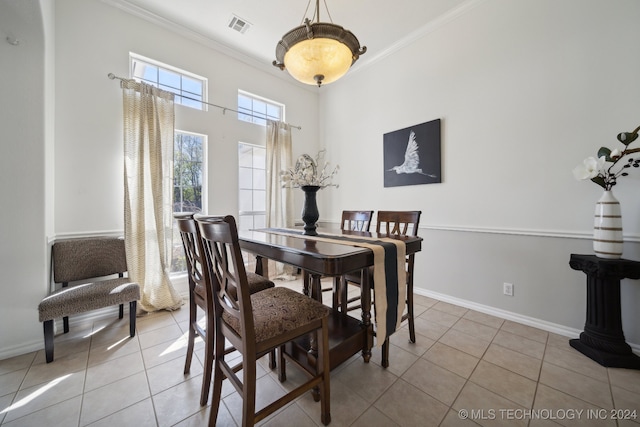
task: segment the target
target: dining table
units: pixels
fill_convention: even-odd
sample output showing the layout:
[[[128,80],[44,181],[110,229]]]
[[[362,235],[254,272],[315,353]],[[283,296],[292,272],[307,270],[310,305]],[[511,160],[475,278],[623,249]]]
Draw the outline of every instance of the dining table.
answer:
[[[420,251],[422,242],[420,237],[371,232],[353,231],[319,227],[317,230],[318,236],[306,236],[301,229],[266,228],[238,231],[241,250],[256,256],[256,273],[269,277],[268,260],[285,263],[299,269],[302,273],[303,280],[301,292],[322,302],[321,278],[338,277],[348,274],[361,273],[361,318],[357,319],[334,308],[329,317],[330,366],[332,370],[360,351],[364,361],[369,363],[374,340],[374,330],[371,313],[372,301],[371,274],[370,268],[375,265],[374,252],[369,245],[360,246],[352,241],[374,242],[379,241],[391,241],[397,245],[402,241],[406,256]],[[313,346],[313,337],[305,337],[289,344],[286,349],[289,356],[303,365],[309,365],[309,354]],[[385,286],[398,288],[398,282],[388,281]],[[383,359],[383,366],[388,367],[388,360]],[[386,338],[377,337],[379,341]]]

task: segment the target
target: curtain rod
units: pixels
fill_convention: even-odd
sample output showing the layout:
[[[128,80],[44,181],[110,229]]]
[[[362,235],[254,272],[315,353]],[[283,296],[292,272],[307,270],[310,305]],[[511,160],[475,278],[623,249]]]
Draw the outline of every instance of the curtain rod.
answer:
[[[183,98],[191,100],[205,104],[222,109],[224,115],[228,111],[237,112],[235,113],[241,114],[255,118],[267,120],[264,117],[242,112],[226,107],[214,104],[200,100],[182,95],[177,95]],[[112,80],[117,79],[121,81],[130,81],[130,79],[123,78],[115,75],[112,73],[108,73],[108,78]],[[302,129],[301,126],[297,126],[288,124],[293,128],[300,130]]]

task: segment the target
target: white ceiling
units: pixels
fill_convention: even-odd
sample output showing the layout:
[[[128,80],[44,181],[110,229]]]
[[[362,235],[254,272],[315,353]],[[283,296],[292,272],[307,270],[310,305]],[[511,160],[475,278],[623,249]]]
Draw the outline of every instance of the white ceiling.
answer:
[[[274,68],[270,65],[275,58],[275,46],[284,34],[302,23],[305,16],[311,19],[315,8],[315,0],[308,5],[309,0],[103,0],[104,2],[209,44],[242,59]],[[367,50],[355,66],[359,66],[385,55],[392,49],[428,32],[434,26],[455,16],[481,0],[320,0],[320,21],[334,23],[352,31]],[[233,14],[252,25],[244,35],[227,26]],[[325,1],[332,19],[328,16],[324,5]]]

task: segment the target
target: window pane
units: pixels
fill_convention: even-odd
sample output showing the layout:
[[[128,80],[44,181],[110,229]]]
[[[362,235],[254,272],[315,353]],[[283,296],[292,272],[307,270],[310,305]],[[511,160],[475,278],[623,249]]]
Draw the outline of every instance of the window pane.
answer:
[[[266,191],[260,190],[254,190],[253,195],[253,210],[256,211],[260,211],[264,212],[266,209]]]
[[[267,116],[271,119],[276,120],[280,120],[281,114],[281,108],[277,106],[268,103],[267,108]]]
[[[262,190],[266,190],[266,171],[262,169],[258,170],[254,169],[253,172],[253,188],[256,189]],[[243,188],[242,185],[241,188]]]
[[[244,167],[253,167],[253,151],[252,147],[245,144],[239,144],[239,166]]]
[[[239,215],[239,230],[249,230],[253,228],[254,228],[253,223],[254,223],[252,215]]]
[[[160,69],[158,76],[158,83],[162,86],[169,87],[175,89],[179,93],[181,87],[180,80],[180,76],[176,73],[169,71],[165,69]]]
[[[239,209],[241,212],[246,211],[253,211],[253,191],[249,190],[239,190]]]
[[[242,189],[251,189],[253,185],[253,180],[252,176],[254,171],[250,168],[240,167],[239,170],[239,188]]]
[[[191,93],[191,94],[200,96],[203,91],[203,86],[202,82],[185,76],[182,76],[182,87],[183,91]]]
[[[254,215],[253,217],[254,221],[253,228],[257,229],[266,227],[266,215]]]

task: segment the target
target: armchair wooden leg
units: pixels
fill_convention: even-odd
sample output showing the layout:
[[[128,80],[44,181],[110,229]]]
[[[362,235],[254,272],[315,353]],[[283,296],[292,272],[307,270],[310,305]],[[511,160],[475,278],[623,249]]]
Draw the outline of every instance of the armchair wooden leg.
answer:
[[[129,312],[130,322],[130,337],[135,337],[136,319],[137,305],[137,301],[134,300],[129,303],[129,307],[130,313]]]
[[[49,363],[53,361],[54,351],[53,320],[48,320],[43,322],[45,346],[46,363]]]
[[[389,347],[390,343],[388,337],[384,342],[382,348],[382,367],[387,368],[388,368],[389,364]]]

